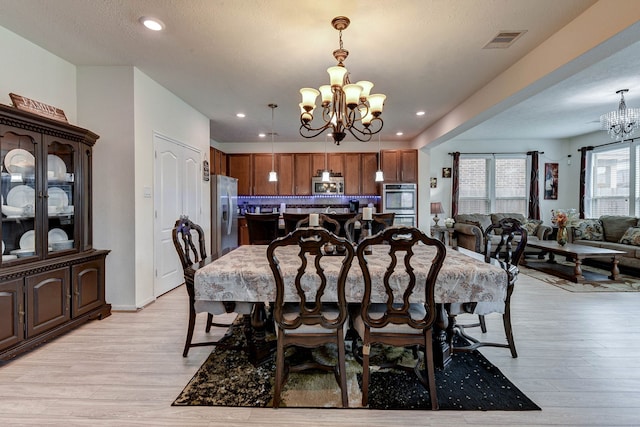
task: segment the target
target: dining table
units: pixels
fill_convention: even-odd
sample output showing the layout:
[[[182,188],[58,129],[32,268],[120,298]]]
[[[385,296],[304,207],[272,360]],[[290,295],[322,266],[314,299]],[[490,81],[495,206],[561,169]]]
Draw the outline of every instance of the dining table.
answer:
[[[226,313],[229,302],[235,303],[234,312],[244,315],[250,358],[255,365],[269,357],[271,349],[265,339],[265,331],[268,319],[266,307],[276,299],[275,281],[266,255],[268,245],[242,245],[210,263],[197,269],[194,274],[195,311],[216,314]],[[466,303],[475,303],[475,314],[503,313],[507,289],[507,273],[501,268],[449,248],[437,278],[434,293],[438,311],[434,346],[436,364],[444,368],[451,359],[451,320],[462,311],[460,307]],[[373,246],[373,252],[366,256],[372,279],[372,303],[387,302],[382,279],[388,265],[389,253],[387,245]],[[293,287],[293,279],[299,266],[298,247],[282,247],[276,253],[285,281],[285,302],[299,302]],[[424,302],[424,287],[435,249],[426,245],[416,245],[412,264],[417,278],[412,302]],[[364,291],[364,281],[360,266],[354,257],[345,286],[346,303],[361,303]],[[321,263],[329,285],[324,297],[328,301],[337,301],[335,284],[344,256],[323,256]]]

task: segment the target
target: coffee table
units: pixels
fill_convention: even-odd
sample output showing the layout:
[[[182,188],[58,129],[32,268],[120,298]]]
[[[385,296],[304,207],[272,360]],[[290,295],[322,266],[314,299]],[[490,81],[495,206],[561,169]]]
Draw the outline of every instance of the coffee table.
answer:
[[[549,260],[541,262],[532,262],[524,259],[520,262],[527,267],[548,273],[552,275],[570,280],[577,283],[588,281],[597,281],[610,280],[614,281],[619,279],[618,258],[626,252],[572,243],[563,246],[552,240],[542,240],[544,241],[527,242],[528,246],[539,249],[549,253]],[[582,267],[582,260],[586,258],[610,258],[612,263],[610,276],[599,275],[589,272],[583,272]],[[573,268],[555,262],[554,255],[565,256],[574,263]]]

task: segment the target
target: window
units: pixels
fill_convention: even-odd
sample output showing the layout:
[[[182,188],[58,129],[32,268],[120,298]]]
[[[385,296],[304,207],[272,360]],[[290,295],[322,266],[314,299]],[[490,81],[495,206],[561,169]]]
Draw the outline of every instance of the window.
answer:
[[[640,145],[635,143],[626,143],[594,150],[589,153],[589,170],[590,174],[587,178],[587,191],[585,203],[586,217],[595,218],[604,215],[629,215],[634,216],[640,212],[639,205],[640,201],[639,162],[639,155]]]
[[[525,155],[466,156],[461,155],[459,166],[459,213],[480,213],[503,212],[521,213],[527,216],[527,190],[528,186],[527,159]]]

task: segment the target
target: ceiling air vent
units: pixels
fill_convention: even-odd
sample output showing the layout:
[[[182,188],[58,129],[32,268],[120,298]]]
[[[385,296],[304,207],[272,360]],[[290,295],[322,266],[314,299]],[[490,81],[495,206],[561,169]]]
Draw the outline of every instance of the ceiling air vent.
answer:
[[[491,40],[482,48],[485,49],[490,49],[503,48],[501,49],[507,48],[511,45],[527,31],[523,30],[521,31],[501,31]]]

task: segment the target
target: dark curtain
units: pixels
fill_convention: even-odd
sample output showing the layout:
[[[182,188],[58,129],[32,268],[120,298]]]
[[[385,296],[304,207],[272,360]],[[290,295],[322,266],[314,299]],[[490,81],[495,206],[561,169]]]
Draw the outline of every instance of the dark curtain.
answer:
[[[592,146],[580,148],[581,157],[580,160],[580,175],[579,198],[579,218],[584,219],[585,217],[585,206],[586,184],[586,179],[587,157],[587,152],[593,150]]]
[[[453,155],[452,180],[452,194],[451,213],[452,217],[456,216],[458,212],[459,194],[459,166],[460,152],[454,152]]]
[[[529,196],[528,217],[531,219],[540,219],[539,189],[539,151],[534,151],[526,153],[531,156],[531,166],[530,183]]]

